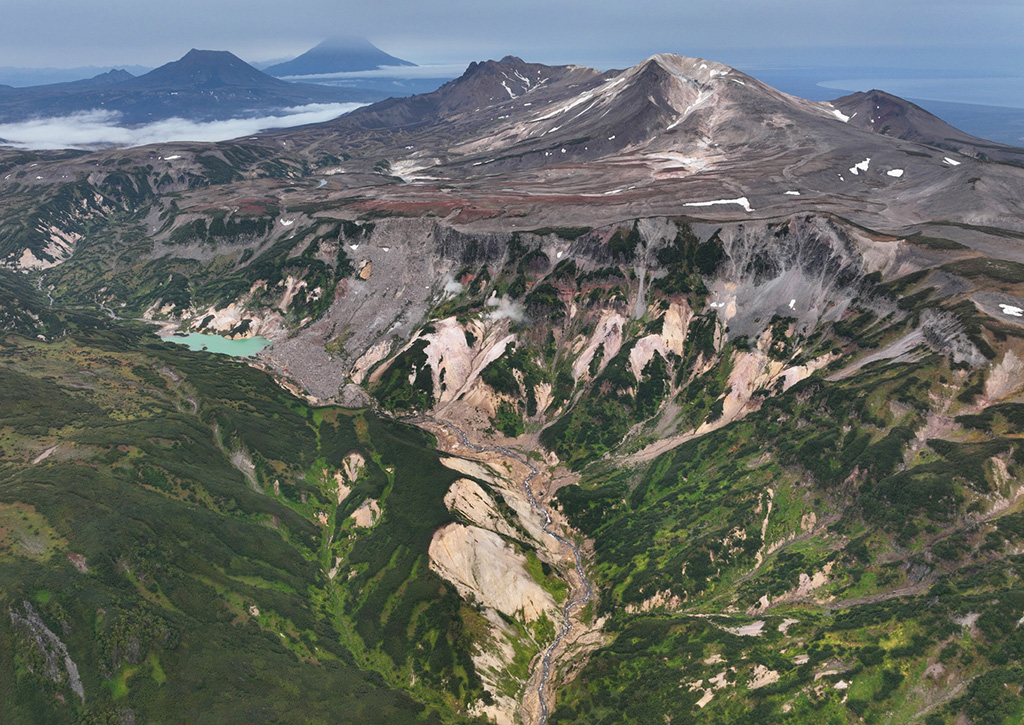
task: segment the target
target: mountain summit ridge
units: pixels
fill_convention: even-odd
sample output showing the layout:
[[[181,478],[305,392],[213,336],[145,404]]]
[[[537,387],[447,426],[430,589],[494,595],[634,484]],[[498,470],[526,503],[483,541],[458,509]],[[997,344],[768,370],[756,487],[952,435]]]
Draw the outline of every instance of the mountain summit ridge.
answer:
[[[722,218],[781,213],[798,208],[834,208],[838,197],[854,209],[885,208],[904,223],[920,217],[922,205],[947,214],[967,214],[978,224],[987,219],[1016,228],[1022,224],[1006,195],[990,197],[975,191],[965,159],[1024,160],[1024,151],[967,137],[949,159],[949,148],[917,119],[923,133],[910,141],[859,126],[836,102],[817,102],[789,95],[725,64],[672,54],[656,54],[629,68],[603,72],[581,66],[532,64],[514,56],[471,64],[463,75],[431,93],[372,104],[325,124],[271,133],[268,139],[288,139],[293,147],[353,156],[349,169],[359,168],[359,148],[373,143],[375,157],[365,170],[386,157],[393,178],[405,182],[403,186],[372,191],[375,204],[403,205],[411,193],[423,198],[442,198],[438,183],[456,183],[502,218],[551,198],[551,213],[571,218],[565,199],[575,198],[588,215],[607,213],[606,222],[639,211],[655,215],[690,212],[686,205],[709,205],[703,213]],[[997,176],[1011,173],[1003,166],[992,171]]]

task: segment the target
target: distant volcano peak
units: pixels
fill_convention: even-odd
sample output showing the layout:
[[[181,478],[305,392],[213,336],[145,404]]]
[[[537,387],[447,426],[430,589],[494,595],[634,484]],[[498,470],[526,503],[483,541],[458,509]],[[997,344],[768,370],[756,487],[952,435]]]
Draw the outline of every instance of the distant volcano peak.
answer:
[[[148,87],[166,86],[203,87],[234,86],[262,86],[281,82],[259,71],[228,51],[219,51],[192,49],[180,59],[164,65],[136,79],[139,84]]]
[[[319,75],[331,73],[373,70],[385,66],[415,66],[416,64],[388,54],[378,48],[365,38],[357,36],[336,36],[325,40],[313,48],[292,60],[270,66],[265,70],[269,74],[277,77],[290,76]]]

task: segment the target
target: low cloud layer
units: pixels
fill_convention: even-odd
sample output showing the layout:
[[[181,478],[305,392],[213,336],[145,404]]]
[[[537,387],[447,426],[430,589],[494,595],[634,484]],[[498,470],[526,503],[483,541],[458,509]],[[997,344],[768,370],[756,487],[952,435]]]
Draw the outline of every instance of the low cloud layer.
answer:
[[[463,285],[456,280],[450,275],[446,275],[443,279],[444,283],[444,290],[447,295],[453,296],[462,293],[465,289]]]
[[[57,149],[71,148],[86,149],[111,146],[126,147],[173,141],[213,142],[246,136],[263,130],[295,126],[332,120],[363,105],[354,103],[314,104],[282,109],[274,115],[204,122],[198,122],[180,118],[172,118],[140,126],[125,126],[120,124],[120,113],[98,109],[59,117],[40,118],[16,123],[0,124],[0,144],[26,150]]]
[[[462,75],[467,69],[467,63],[407,66],[384,66],[373,70],[351,71],[311,75],[287,76],[285,80],[298,81],[304,81],[358,79],[389,79],[393,78],[412,79],[454,78]]]
[[[493,295],[485,301],[487,306],[493,308],[489,313],[488,317],[493,320],[503,319],[507,318],[515,322],[523,322],[527,319],[523,306],[504,295],[499,298]]]

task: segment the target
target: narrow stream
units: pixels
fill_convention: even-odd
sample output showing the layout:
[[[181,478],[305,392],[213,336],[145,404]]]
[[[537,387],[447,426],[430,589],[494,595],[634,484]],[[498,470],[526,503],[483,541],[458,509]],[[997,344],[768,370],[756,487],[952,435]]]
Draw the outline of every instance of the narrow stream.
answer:
[[[114,320],[123,321],[123,318],[119,317],[114,311],[114,310],[106,306],[105,303],[97,299],[97,303],[101,310],[105,312]]]
[[[563,619],[560,633],[543,653],[541,678],[537,689],[541,710],[540,725],[545,725],[549,715],[544,693],[550,674],[553,653],[571,632],[572,626],[569,615],[573,608],[584,605],[593,599],[593,589],[584,572],[581,551],[574,542],[551,531],[552,518],[548,510],[537,502],[531,487],[532,480],[539,474],[538,469],[526,459],[510,449],[500,446],[479,446],[470,442],[465,432],[451,423],[421,416],[419,420],[427,420],[448,428],[457,434],[464,446],[478,452],[496,452],[524,464],[530,471],[529,476],[522,482],[532,508],[544,517],[543,531],[558,542],[571,548],[574,556],[576,573],[584,589],[583,595],[575,599],[569,599],[563,607]]]
[[[44,291],[43,286],[43,278],[41,275],[37,280],[37,289],[41,292],[45,291],[47,295],[49,307],[53,307],[54,303],[54,300],[52,292],[52,287],[47,287]]]

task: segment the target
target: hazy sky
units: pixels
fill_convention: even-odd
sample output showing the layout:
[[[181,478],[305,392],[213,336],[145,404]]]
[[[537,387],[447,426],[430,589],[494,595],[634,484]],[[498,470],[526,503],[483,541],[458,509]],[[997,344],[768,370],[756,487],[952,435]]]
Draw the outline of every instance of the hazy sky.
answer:
[[[296,3],[262,0],[98,0],[87,2],[62,0],[0,0],[4,42],[0,46],[0,66],[159,65],[178,58],[192,47],[230,50],[250,62],[299,54],[330,34],[363,34],[387,52],[421,64],[465,62],[514,54],[534,62],[583,64],[603,68],[628,66],[655,52],[667,51],[702,56],[746,67],[803,64],[984,70],[1002,66],[1016,76],[1024,65],[1024,0],[702,0],[443,0],[437,3],[420,0],[300,0]]]

